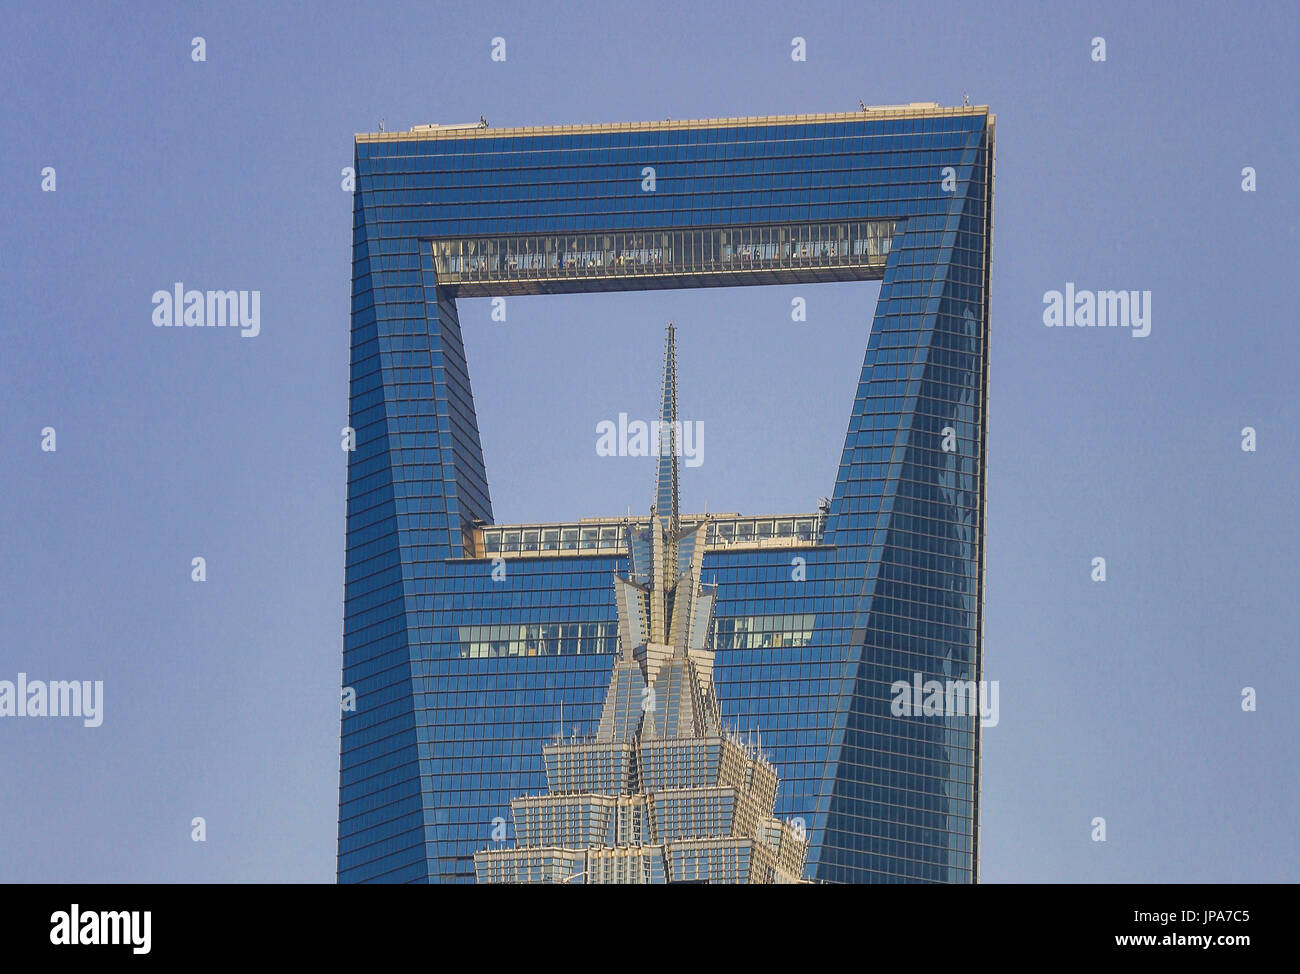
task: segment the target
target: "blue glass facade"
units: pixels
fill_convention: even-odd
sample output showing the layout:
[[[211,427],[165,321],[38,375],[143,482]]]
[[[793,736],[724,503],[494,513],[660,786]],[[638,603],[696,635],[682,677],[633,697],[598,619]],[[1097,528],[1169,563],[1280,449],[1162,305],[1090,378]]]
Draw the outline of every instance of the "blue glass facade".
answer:
[[[541,751],[563,725],[593,730],[614,661],[614,574],[630,572],[625,546],[488,552],[481,527],[494,521],[455,300],[461,295],[880,279],[881,285],[829,509],[817,537],[784,546],[721,544],[704,555],[703,582],[716,586],[715,675],[726,723],[758,731],[782,781],[775,814],[807,821],[809,878],[839,882],[974,881],[977,861],[979,717],[906,718],[891,714],[891,684],[901,679],[980,680],[981,670],[985,418],[994,122],[985,108],[912,107],[850,114],[530,129],[436,128],[357,136],[354,212],[350,421],[357,440],[349,461],[343,683],[357,690],[357,707],[342,719],[338,867],[340,882],[473,882],[473,852],[487,846],[512,797],[546,790]]]

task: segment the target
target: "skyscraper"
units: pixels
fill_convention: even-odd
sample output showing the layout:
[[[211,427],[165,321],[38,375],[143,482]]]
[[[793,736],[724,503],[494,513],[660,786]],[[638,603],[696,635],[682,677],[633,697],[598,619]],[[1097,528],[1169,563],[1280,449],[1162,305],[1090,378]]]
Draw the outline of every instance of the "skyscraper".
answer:
[[[977,872],[979,719],[973,715],[897,716],[890,707],[896,681],[982,679],[983,526],[994,121],[987,108],[920,104],[839,114],[503,129],[439,125],[357,136],[354,210],[350,453],[343,681],[357,696],[342,718],[338,868],[339,881],[473,882],[474,860],[514,798],[546,789],[542,755],[560,711],[587,737],[596,731],[620,645],[613,576],[640,572],[644,533],[675,515],[679,531],[699,527],[702,516],[668,511],[658,495],[653,519],[575,519],[559,524],[495,524],[457,309],[461,296],[880,280],[857,392],[851,400],[841,462],[827,504],[788,515],[712,515],[704,527],[699,581],[715,587],[711,642],[723,721],[760,733],[781,779],[775,814],[807,822],[807,877],[836,882],[973,881]]]
[[[707,648],[715,591],[701,583],[706,520],[683,532],[679,523],[675,335],[669,324],[658,445],[658,475],[649,528],[631,540],[629,575],[614,577],[619,648],[594,739],[564,741],[562,736],[543,750],[550,793],[510,801],[517,847],[476,852],[475,864],[479,882],[696,883],[788,883],[801,881],[806,853],[804,822],[784,823],[772,817],[777,788],[777,773],[758,747],[723,731],[713,679],[714,654]]]

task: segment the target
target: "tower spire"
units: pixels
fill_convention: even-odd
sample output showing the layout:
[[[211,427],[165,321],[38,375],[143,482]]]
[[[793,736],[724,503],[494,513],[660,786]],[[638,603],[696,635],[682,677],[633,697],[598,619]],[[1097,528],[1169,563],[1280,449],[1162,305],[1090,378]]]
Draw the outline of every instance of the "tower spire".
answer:
[[[675,537],[679,528],[679,480],[678,459],[680,430],[677,413],[675,325],[670,321],[667,326],[658,450],[658,466],[656,484],[656,508],[663,528]]]
[[[663,377],[661,411],[658,434],[658,462],[654,511],[656,515],[652,520],[652,531],[659,541],[656,552],[657,572],[663,599],[666,603],[667,593],[673,586],[679,573],[678,556],[678,543],[680,535],[679,484],[678,454],[680,430],[677,413],[675,325],[670,320],[667,330]],[[666,617],[655,611],[656,621],[666,621]]]

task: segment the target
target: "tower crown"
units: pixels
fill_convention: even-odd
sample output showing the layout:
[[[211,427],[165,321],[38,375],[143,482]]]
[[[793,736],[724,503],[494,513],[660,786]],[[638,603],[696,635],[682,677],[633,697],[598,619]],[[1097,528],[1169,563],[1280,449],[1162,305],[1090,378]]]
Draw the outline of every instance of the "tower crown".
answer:
[[[621,649],[604,705],[597,738],[624,741],[640,734],[652,737],[694,737],[719,733],[720,721],[712,677],[713,653],[706,648],[714,595],[701,584],[705,522],[683,533],[680,523],[677,447],[676,366],[675,327],[669,322],[666,343],[655,498],[648,529],[632,539],[629,575],[614,577]],[[638,564],[637,550],[648,559],[649,565]]]

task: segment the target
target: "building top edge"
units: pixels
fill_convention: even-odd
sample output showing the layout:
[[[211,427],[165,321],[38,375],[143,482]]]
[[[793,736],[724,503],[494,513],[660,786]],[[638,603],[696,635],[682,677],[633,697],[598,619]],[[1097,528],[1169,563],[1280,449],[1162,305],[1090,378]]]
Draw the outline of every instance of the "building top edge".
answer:
[[[784,125],[898,118],[914,118],[985,115],[992,126],[994,117],[987,105],[969,106],[942,106],[933,101],[905,105],[871,106],[852,112],[728,117],[704,119],[548,125],[493,128],[485,125],[420,125],[403,132],[371,132],[354,134],[356,142],[425,141],[449,139],[507,137],[665,130],[690,130],[751,125]]]

